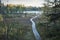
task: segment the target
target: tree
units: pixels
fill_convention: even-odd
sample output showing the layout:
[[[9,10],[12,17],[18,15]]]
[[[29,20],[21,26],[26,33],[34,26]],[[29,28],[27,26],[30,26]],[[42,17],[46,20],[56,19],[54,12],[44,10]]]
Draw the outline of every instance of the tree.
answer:
[[[52,39],[52,40],[60,40],[60,38],[59,38],[60,36],[59,36],[60,35],[60,29],[59,28],[60,28],[60,0],[53,0],[52,2],[51,0],[48,1],[48,0],[47,0],[47,3],[46,2],[44,7],[44,15],[45,17],[49,17],[47,19],[49,21],[48,26],[46,26],[47,29],[49,29],[45,32],[44,33],[46,33],[46,37]],[[53,37],[55,37],[54,39]],[[58,30],[58,33],[57,30]],[[58,22],[57,22],[58,21]],[[44,27],[45,27],[45,26]],[[47,33],[46,32],[47,32]],[[59,34],[59,35],[58,35]]]

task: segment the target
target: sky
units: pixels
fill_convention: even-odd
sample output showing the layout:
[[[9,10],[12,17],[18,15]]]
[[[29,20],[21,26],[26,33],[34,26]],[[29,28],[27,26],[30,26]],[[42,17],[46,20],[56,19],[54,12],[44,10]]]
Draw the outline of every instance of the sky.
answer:
[[[27,6],[34,6],[39,7],[43,6],[44,0],[2,0],[1,2],[5,4],[5,5],[8,4],[15,4],[16,5],[17,4],[21,4]]]

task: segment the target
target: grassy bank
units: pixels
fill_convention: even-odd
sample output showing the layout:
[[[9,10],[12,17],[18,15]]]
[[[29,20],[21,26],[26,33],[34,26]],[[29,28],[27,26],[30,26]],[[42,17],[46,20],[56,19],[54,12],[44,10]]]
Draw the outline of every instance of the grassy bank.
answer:
[[[32,27],[31,27],[31,22],[30,22],[30,19],[31,17],[22,17],[17,15],[16,16],[14,15],[12,17],[11,15],[6,16],[5,19],[4,19],[5,21],[2,21],[0,22],[0,40],[35,40],[34,35],[33,36]],[[8,17],[9,16],[9,17]],[[15,16],[15,17],[14,16]]]

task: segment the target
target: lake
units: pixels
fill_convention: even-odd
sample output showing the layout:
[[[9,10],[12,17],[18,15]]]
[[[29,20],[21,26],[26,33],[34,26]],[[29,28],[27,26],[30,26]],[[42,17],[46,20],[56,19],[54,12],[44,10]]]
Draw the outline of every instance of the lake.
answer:
[[[43,12],[41,11],[23,11],[23,13],[32,13],[41,14]]]

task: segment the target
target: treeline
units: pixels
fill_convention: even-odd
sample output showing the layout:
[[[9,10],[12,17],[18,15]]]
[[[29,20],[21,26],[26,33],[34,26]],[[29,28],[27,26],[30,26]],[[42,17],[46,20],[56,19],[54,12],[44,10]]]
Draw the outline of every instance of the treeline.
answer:
[[[30,7],[26,7],[23,5],[19,5],[7,4],[8,5],[1,4],[1,11],[2,13],[4,9],[4,13],[22,13],[24,11],[40,11],[41,8],[39,7],[34,7],[28,6]]]
[[[38,30],[41,35],[42,39],[43,40],[60,40],[60,0],[45,0],[46,2],[44,5],[44,7],[42,7],[43,12],[41,16],[40,17],[40,22],[38,24]]]

